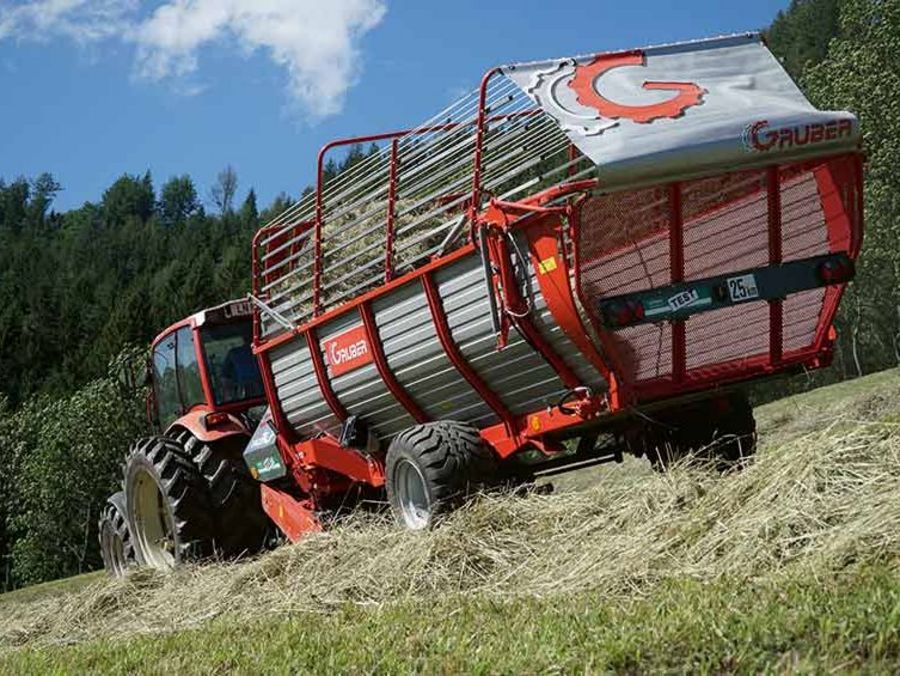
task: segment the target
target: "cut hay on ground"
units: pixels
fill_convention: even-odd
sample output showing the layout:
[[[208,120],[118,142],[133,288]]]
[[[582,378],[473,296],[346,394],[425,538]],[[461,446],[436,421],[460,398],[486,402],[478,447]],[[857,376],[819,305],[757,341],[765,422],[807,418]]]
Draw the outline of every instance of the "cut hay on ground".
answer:
[[[124,581],[105,581],[77,593],[0,607],[0,645],[65,642],[185,629],[222,616],[240,621],[299,611],[328,612],[344,603],[371,605],[460,594],[543,597],[587,590],[610,600],[649,593],[658,582],[678,575],[709,581],[725,576],[750,580],[804,567],[812,576],[856,562],[891,559],[900,553],[900,425],[832,417],[828,410],[815,420],[796,407],[763,425],[783,427],[788,440],[764,446],[756,462],[743,472],[720,477],[696,467],[682,466],[658,475],[637,466],[605,470],[598,486],[545,496],[487,496],[453,516],[440,529],[422,534],[404,532],[385,522],[351,523],[245,563],[198,566],[167,575],[141,570]],[[856,406],[859,411],[873,408],[870,401]]]

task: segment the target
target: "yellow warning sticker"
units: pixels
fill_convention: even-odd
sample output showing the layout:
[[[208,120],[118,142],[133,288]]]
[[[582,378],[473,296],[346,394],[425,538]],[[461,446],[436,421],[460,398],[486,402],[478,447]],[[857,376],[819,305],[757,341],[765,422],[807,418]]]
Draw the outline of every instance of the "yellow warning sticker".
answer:
[[[538,266],[540,274],[546,274],[553,271],[557,269],[557,261],[555,257],[550,257],[540,261]]]

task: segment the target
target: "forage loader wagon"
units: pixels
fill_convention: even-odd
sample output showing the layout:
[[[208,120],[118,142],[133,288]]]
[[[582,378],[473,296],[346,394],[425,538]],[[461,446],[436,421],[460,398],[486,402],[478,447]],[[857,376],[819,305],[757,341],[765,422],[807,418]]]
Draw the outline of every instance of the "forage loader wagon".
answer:
[[[154,547],[170,565],[200,543],[199,552],[262,540],[266,522],[254,517],[253,538],[237,538],[260,508],[292,540],[323,527],[329,514],[362,501],[389,501],[401,524],[422,529],[475,488],[518,483],[634,453],[660,466],[692,449],[707,453],[722,466],[739,461],[755,448],[753,410],[737,387],[754,379],[825,366],[832,358],[834,317],[862,240],[862,164],[858,123],[850,113],[813,109],[756,34],[500,67],[488,71],[477,89],[415,129],[333,141],[319,153],[317,189],[260,230],[253,241],[252,346],[258,366],[247,396],[225,411],[207,372],[216,371],[200,343],[187,358],[205,383],[189,401],[181,396],[155,441],[139,442],[126,467],[124,498],[108,509],[143,561],[154,564]],[[217,445],[208,441],[212,433],[230,441],[229,484],[247,505],[226,515],[215,507],[230,502],[208,486]],[[375,141],[381,149],[328,181],[323,180],[325,156],[336,147]],[[177,496],[141,445],[164,444],[180,471]],[[228,304],[229,312],[249,332],[252,319]],[[153,373],[158,410],[165,368]],[[260,423],[245,414],[264,403],[268,407]],[[170,367],[179,374],[183,361],[176,348]],[[246,334],[239,347],[248,354],[251,338]],[[184,503],[197,504],[187,519]]]

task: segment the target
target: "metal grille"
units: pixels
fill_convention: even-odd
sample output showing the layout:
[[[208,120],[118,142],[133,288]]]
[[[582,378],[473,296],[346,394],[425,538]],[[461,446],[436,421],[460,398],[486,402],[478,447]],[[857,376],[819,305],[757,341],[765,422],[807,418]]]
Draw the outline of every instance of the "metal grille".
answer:
[[[684,218],[685,280],[695,280],[766,265],[769,260],[767,179],[765,171],[756,170],[711,177],[686,183],[681,187]],[[694,316],[685,322],[686,369],[691,369],[727,362],[750,355],[768,352],[769,346],[769,319],[767,302],[753,302]]]
[[[668,189],[656,187],[607,196],[592,196],[582,205],[580,226],[576,234],[579,284],[589,310],[593,312],[592,299],[632,292],[668,284],[671,278],[669,252],[670,195]],[[668,324],[644,325],[624,329],[608,336],[607,350],[613,353],[624,378],[630,382],[656,378],[671,373],[671,351],[665,348],[671,344],[671,329]]]
[[[769,240],[780,236],[781,260],[788,261],[841,251],[857,254],[859,235],[856,157],[849,156],[781,167],[778,174],[776,219],[770,211],[770,182],[775,175],[764,169],[738,172],[632,191],[593,196],[583,203],[575,237],[578,292],[599,330],[598,303],[601,298],[646,290],[678,281],[671,268],[672,224],[682,223],[684,280],[691,281],[765,266],[776,261]],[[787,359],[813,351],[823,336],[840,295],[840,286],[795,293],[782,301],[781,343],[774,346],[768,301],[755,301],[695,315],[684,321],[685,341],[684,360],[685,382],[699,369],[727,367],[738,373],[745,363],[780,353]],[[621,377],[631,385],[673,376],[675,369],[672,323],[641,324],[614,331],[599,331]]]
[[[284,318],[298,325],[355,297],[460,246],[468,238],[468,213],[475,193],[483,204],[488,197],[521,198],[555,184],[584,176],[595,168],[581,155],[569,156],[569,140],[552,119],[535,107],[533,103],[511,80],[499,75],[489,80],[482,106],[479,89],[469,93],[412,131],[361,139],[381,141],[380,150],[322,185],[317,193],[308,194],[267,225],[257,238],[255,293]],[[263,336],[283,328],[263,313],[260,320]],[[296,230],[299,223],[313,224],[301,233]],[[332,146],[348,145],[360,139],[352,139]],[[480,173],[475,191],[475,167]],[[485,123],[478,124],[482,111]]]

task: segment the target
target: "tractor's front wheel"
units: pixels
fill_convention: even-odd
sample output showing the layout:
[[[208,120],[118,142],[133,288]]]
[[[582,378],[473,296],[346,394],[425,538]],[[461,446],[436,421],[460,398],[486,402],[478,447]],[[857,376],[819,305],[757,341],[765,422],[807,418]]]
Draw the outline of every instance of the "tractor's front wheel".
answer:
[[[109,497],[98,522],[98,529],[100,549],[105,569],[110,576],[117,577],[124,576],[128,568],[135,563],[135,554],[131,535],[131,531],[126,514],[124,493],[119,492]]]
[[[205,482],[190,456],[178,441],[164,437],[152,437],[135,442],[125,464],[124,479],[125,504],[137,557],[142,564],[165,571],[187,561],[211,555],[214,527],[210,502]]]
[[[398,435],[388,449],[386,461],[386,489],[389,502],[398,522],[412,530],[421,530],[431,527],[439,516],[459,505],[467,496],[491,482],[495,467],[494,457],[474,428],[460,423],[444,421],[414,426]]]

